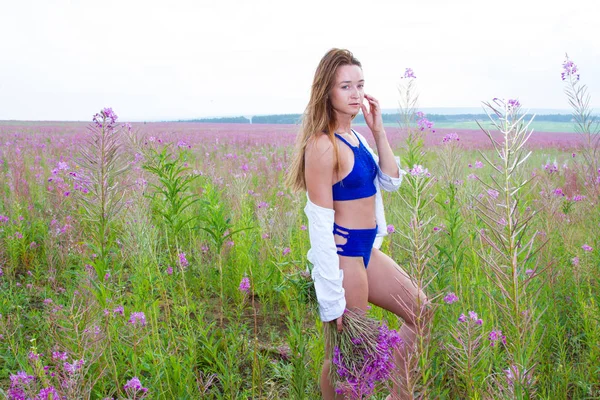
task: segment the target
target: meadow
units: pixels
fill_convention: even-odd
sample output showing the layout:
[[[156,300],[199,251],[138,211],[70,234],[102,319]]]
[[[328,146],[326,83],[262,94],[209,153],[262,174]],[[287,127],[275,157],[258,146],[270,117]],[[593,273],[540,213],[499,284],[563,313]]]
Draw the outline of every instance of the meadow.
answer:
[[[559,122],[537,121],[534,120],[530,127],[537,132],[547,132],[545,133],[553,132],[562,134],[569,133],[575,133],[576,131],[573,123],[565,122]],[[460,130],[478,130],[479,128],[476,121],[467,121],[463,122],[438,122],[434,125],[439,129]]]
[[[0,393],[10,399],[319,399],[318,379],[323,358],[323,327],[318,317],[306,254],[310,244],[304,214],[305,194],[286,191],[282,184],[298,127],[291,125],[244,125],[173,123],[121,124],[102,113],[93,124],[3,122],[0,127]],[[584,135],[534,132],[521,149],[533,153],[508,174],[488,137],[480,130],[410,130],[388,126],[387,133],[408,174],[399,192],[384,194],[389,233],[381,248],[407,270],[432,300],[434,313],[430,340],[421,342],[415,358],[414,392],[423,399],[504,398],[581,399],[600,398],[599,270],[600,266],[600,170],[590,169],[589,148]],[[403,322],[375,306],[369,313],[396,329]],[[381,386],[372,398],[384,399],[388,392]],[[492,138],[501,142],[503,134],[493,131]],[[515,187],[493,185],[514,180]],[[357,128],[369,139],[367,127]]]

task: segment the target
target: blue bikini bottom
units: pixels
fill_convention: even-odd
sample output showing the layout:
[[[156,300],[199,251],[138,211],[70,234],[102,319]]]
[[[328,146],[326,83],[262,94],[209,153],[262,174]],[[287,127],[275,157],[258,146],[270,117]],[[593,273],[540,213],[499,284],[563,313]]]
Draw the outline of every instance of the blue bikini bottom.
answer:
[[[333,228],[333,233],[347,239],[347,242],[343,244],[336,244],[338,255],[353,257],[362,257],[366,269],[370,259],[371,253],[377,232],[377,227],[370,229],[351,229],[345,228],[334,223]]]

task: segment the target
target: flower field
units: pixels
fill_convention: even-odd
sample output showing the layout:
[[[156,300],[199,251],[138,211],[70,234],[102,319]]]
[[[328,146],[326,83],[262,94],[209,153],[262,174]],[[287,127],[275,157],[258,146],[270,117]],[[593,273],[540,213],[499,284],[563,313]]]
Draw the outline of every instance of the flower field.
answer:
[[[7,398],[151,398],[156,399],[233,398],[319,398],[318,381],[323,355],[323,330],[315,309],[305,255],[309,246],[303,212],[304,194],[291,194],[281,185],[297,127],[272,125],[213,125],[174,123],[134,124],[111,132],[118,146],[112,155],[93,152],[95,131],[80,123],[4,123],[0,127],[0,355],[0,387]],[[384,196],[391,234],[384,240],[383,249],[408,271],[431,280],[426,290],[435,307],[431,338],[419,360],[416,387],[429,398],[512,398],[516,385],[533,398],[595,398],[600,395],[600,336],[598,298],[600,231],[599,197],[600,176],[586,176],[581,134],[534,133],[526,145],[533,152],[518,174],[533,181],[521,195],[520,211],[536,210],[525,233],[536,249],[535,257],[518,266],[516,286],[528,284],[522,312],[530,316],[528,332],[521,332],[501,307],[506,298],[487,259],[497,242],[485,240],[488,227],[477,203],[498,199],[497,190],[487,186],[501,175],[488,161],[496,162],[490,141],[482,131],[440,132],[424,134],[420,162],[429,170],[427,201],[421,209],[427,216],[427,266],[416,272],[407,240],[415,228],[405,221],[410,212],[404,201],[412,186],[409,179],[399,192]],[[397,154],[404,160],[411,158],[406,132],[389,127],[388,134]],[[401,322],[376,307],[370,313],[396,329]],[[522,366],[513,349],[520,340],[525,346],[520,349],[531,363]],[[91,177],[103,165],[108,166],[103,181]],[[89,162],[84,164],[81,149],[88,149]],[[373,398],[386,397],[382,389]]]
[[[324,353],[324,325],[319,321],[306,253],[310,246],[304,209],[305,193],[291,193],[282,185],[298,127],[286,125],[243,125],[175,123],[122,124],[113,110],[106,107],[89,123],[0,122],[0,395],[10,400],[114,399],[320,399],[318,384]],[[405,390],[420,399],[600,399],[600,132],[587,108],[589,101],[574,64],[567,59],[562,67],[578,133],[533,133],[521,114],[519,101],[495,99],[484,104],[491,116],[478,130],[451,131],[435,129],[422,112],[407,111],[398,127],[385,130],[406,174],[399,191],[384,194],[388,234],[381,246],[429,297],[432,322],[424,326],[417,317],[418,338],[407,362],[411,372]],[[340,392],[356,398],[386,399],[391,385],[382,382],[393,368],[387,348],[400,342],[395,332],[403,321],[374,306],[355,322],[364,336],[347,329],[333,355]],[[411,92],[414,75],[407,69],[406,94]],[[361,366],[362,352],[378,356]],[[373,319],[385,322],[376,332]],[[356,127],[369,139],[367,127]]]

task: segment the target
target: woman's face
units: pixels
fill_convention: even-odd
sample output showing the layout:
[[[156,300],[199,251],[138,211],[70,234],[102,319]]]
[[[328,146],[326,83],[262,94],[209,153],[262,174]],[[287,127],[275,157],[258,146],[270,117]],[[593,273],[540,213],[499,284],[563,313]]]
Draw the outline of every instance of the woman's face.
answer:
[[[358,65],[344,65],[339,67],[336,72],[335,83],[329,94],[329,96],[333,109],[338,113],[348,115],[357,115],[364,98],[364,80],[362,70]]]

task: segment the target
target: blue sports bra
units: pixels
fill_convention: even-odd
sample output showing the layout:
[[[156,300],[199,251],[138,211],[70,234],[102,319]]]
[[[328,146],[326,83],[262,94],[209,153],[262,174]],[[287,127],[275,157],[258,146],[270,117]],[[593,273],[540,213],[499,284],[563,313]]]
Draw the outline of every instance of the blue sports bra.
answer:
[[[337,133],[334,134],[354,152],[354,164],[350,173],[340,181],[332,186],[333,198],[334,201],[343,201],[359,199],[369,197],[376,194],[376,188],[374,182],[377,172],[377,166],[372,156],[353,131],[359,142],[359,146],[353,146]]]

